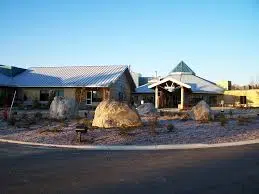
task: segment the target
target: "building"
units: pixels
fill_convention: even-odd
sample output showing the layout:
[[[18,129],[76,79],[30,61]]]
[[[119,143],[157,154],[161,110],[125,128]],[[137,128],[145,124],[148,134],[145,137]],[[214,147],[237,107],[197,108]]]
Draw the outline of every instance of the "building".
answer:
[[[32,106],[36,100],[41,105],[46,105],[49,103],[50,95],[59,96],[63,96],[68,98],[72,98],[79,102],[81,107],[96,107],[101,100],[106,99],[112,99],[122,101],[131,102],[131,95],[135,88],[135,84],[129,71],[128,66],[121,65],[117,66],[113,65],[114,66],[75,66],[53,67],[35,67],[27,69],[21,69],[21,68],[1,66],[4,67],[0,74],[0,79],[1,91],[4,91],[8,89],[8,95],[12,95],[16,90],[16,96],[15,100],[28,106]],[[2,92],[2,94],[6,96],[6,93]],[[8,99],[13,99],[9,96]]]
[[[142,102],[145,103],[153,103],[154,105],[155,99],[155,95],[154,90],[153,90],[147,87],[151,84],[147,83],[145,84],[140,86],[136,88],[135,92],[132,93],[133,101],[133,102],[135,106],[139,106]]]
[[[156,81],[156,82],[149,85],[148,88],[153,90],[155,95],[155,106],[158,108],[176,108],[183,109],[191,107],[196,104],[201,100],[205,100],[210,106],[214,106],[218,105],[223,97],[224,89],[212,82],[196,75],[195,72],[182,61],[166,76]]]

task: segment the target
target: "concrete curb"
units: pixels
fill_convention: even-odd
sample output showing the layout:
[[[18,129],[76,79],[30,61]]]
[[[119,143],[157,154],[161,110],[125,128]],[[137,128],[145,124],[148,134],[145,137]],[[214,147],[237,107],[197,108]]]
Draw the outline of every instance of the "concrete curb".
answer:
[[[255,144],[259,143],[259,139],[251,140],[236,142],[223,143],[215,144],[179,144],[159,145],[138,145],[140,146],[134,145],[121,145],[123,146],[117,145],[68,145],[48,144],[30,142],[16,141],[14,140],[0,139],[0,142],[18,144],[34,146],[46,147],[61,148],[79,149],[86,150],[100,150],[104,151],[119,150],[177,150],[198,149],[211,148],[228,147],[246,145]]]

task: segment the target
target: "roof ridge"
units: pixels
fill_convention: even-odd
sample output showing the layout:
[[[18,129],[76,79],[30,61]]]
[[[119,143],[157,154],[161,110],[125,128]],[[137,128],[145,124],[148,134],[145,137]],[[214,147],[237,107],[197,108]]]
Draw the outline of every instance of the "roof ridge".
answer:
[[[110,66],[117,67],[121,67],[119,66],[124,67],[128,67],[128,65],[70,65],[72,66],[68,65],[63,65],[65,66],[33,66],[28,68],[28,69],[33,68],[59,68],[74,67],[112,67]]]
[[[200,77],[196,75],[193,75],[201,79],[211,83],[211,84],[218,85],[216,83],[208,80],[204,78]]]

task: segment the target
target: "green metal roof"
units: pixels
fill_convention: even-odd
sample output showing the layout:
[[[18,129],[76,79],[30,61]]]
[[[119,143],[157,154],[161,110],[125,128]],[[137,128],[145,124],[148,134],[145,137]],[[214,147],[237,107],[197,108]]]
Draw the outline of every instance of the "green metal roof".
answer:
[[[189,73],[193,75],[195,75],[195,73],[187,64],[182,61],[169,73]]]

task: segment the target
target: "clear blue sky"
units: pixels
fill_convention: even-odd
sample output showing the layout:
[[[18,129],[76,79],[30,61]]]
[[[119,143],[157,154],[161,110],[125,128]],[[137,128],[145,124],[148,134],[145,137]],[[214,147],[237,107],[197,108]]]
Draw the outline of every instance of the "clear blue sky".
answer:
[[[248,84],[253,77],[259,76],[259,1],[255,0],[233,1],[183,1],[153,1],[149,0],[111,1],[106,0],[100,1],[96,0],[90,1],[64,1],[46,0],[42,1],[36,0],[29,1],[21,0],[0,0],[0,64],[11,65],[22,67],[53,65],[112,64],[130,64],[134,70],[148,76],[153,75],[157,69],[159,75],[165,75],[183,59],[197,74],[212,81],[229,80],[239,84]]]

